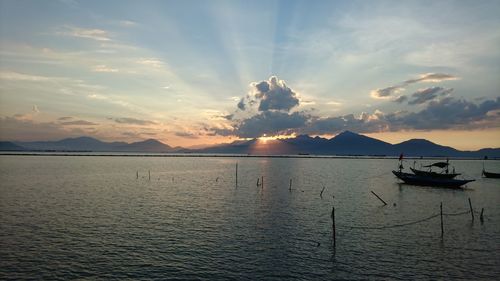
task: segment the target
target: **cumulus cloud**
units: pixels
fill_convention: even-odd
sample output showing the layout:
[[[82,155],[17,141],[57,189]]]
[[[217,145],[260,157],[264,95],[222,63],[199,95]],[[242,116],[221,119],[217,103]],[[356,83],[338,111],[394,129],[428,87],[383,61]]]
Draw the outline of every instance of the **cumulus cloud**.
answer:
[[[272,76],[267,80],[251,83],[250,85],[252,89],[248,95],[240,100],[237,105],[238,109],[243,111],[256,104],[258,104],[258,111],[281,111],[288,112],[293,108],[299,105],[300,102],[296,93],[290,88],[286,84],[283,80],[279,80],[276,76]]]
[[[408,102],[409,105],[422,104],[426,102],[434,99],[440,95],[443,96],[447,94],[452,92],[453,90],[452,88],[444,89],[446,88],[439,87],[435,86],[437,87],[432,87],[421,89],[412,94],[412,100]]]
[[[125,118],[114,118],[113,120],[117,123],[123,124],[140,125],[156,125],[157,123],[153,121],[137,119],[133,118],[129,118],[123,117]]]
[[[346,130],[350,130],[362,133],[408,130],[457,129],[474,129],[500,126],[500,97],[493,100],[485,100],[480,103],[452,97],[448,95],[453,89],[436,86],[421,89],[410,95],[397,95],[404,90],[403,85],[398,85],[376,90],[373,95],[379,98],[386,98],[398,103],[421,104],[420,111],[398,111],[386,113],[376,110],[370,113],[364,112],[358,115],[348,114],[337,116],[319,116],[311,112],[301,111],[292,111],[300,102],[295,93],[287,86],[272,76],[269,80],[252,83],[252,91],[239,101],[238,108],[247,114],[246,118],[239,116],[238,110],[233,114],[228,115],[224,126],[206,127],[207,135],[235,136],[245,138],[256,138],[264,135],[317,134],[333,134]],[[412,81],[406,81],[402,83],[412,83],[449,80],[455,79],[455,76],[444,74],[426,74]]]

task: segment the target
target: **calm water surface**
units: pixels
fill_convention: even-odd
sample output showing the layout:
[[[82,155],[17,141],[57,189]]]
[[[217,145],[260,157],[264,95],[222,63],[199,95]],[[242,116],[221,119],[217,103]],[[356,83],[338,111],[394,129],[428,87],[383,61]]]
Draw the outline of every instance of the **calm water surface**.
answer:
[[[364,159],[193,158],[125,157],[0,156],[0,279],[23,279],[33,277],[48,279],[96,278],[165,279],[242,279],[268,280],[323,279],[494,279],[500,277],[500,180],[479,178],[483,161],[454,161],[457,170],[477,179],[464,190],[458,190],[400,185],[390,172],[397,166],[396,160]],[[439,213],[439,205],[442,201],[445,214],[468,211],[468,197],[477,212],[485,208],[484,224],[476,212],[474,222],[469,214],[444,217],[444,239],[440,239],[440,217],[406,227],[383,229],[359,229],[351,227],[373,227],[411,222]],[[336,247],[333,249],[330,213],[334,204],[337,232]],[[500,171],[500,161],[487,161],[488,170]],[[371,194],[372,189],[389,204],[385,206]],[[235,187],[235,163],[239,164],[238,187]],[[257,179],[264,176],[264,188],[256,187]],[[321,199],[320,193],[324,185],[325,190]],[[293,182],[289,191],[290,178]]]

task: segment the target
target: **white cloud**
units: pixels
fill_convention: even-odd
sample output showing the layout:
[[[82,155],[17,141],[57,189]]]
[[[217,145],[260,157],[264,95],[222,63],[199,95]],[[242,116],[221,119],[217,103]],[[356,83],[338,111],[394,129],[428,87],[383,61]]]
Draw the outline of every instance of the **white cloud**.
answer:
[[[70,26],[65,26],[62,31],[57,32],[56,34],[66,36],[67,36],[90,39],[98,41],[111,41],[111,39],[107,31],[100,29],[89,29]]]
[[[94,67],[92,71],[97,72],[105,72],[114,73],[119,72],[119,70],[114,68],[109,67],[105,65],[98,65]]]
[[[160,60],[156,58],[142,58],[138,60],[137,63],[144,65],[151,66],[151,67],[160,68],[164,66],[164,63]]]

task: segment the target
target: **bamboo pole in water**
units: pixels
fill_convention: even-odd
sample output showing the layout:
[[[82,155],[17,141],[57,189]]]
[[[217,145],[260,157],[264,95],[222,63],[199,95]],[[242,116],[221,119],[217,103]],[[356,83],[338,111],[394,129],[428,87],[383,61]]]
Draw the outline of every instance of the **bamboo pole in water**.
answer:
[[[484,207],[483,209],[482,207],[480,215],[480,220],[482,224],[484,221],[483,215],[484,211]]]
[[[289,191],[293,190],[292,189],[292,179],[290,179],[289,186]]]
[[[443,212],[442,201],[440,204],[440,210],[441,226],[441,238],[443,238],[444,234],[443,218]]]
[[[382,199],[373,191],[370,192],[375,195],[383,204],[384,202],[384,205],[387,205],[387,203]]]
[[[473,208],[471,203],[471,199],[469,197],[468,200],[470,209],[471,217],[472,217],[472,221],[474,221],[474,213]]]
[[[261,189],[265,188],[264,187],[264,178],[265,177],[261,176]]]
[[[238,163],[236,163],[235,176],[235,187],[238,187]]]
[[[148,177],[150,181],[151,179],[151,174],[149,169],[148,171]]]
[[[336,246],[336,234],[335,217],[335,209],[333,205],[332,208],[331,216],[332,222],[332,233],[333,243],[334,249]]]
[[[138,170],[136,173],[136,179],[138,179]]]

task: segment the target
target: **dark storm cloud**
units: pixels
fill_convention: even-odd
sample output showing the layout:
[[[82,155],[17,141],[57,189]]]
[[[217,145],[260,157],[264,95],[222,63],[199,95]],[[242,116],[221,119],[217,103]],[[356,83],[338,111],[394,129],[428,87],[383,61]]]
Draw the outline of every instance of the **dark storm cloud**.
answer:
[[[133,118],[113,118],[113,120],[117,123],[122,124],[141,125],[156,125],[157,123],[153,121],[137,119]]]
[[[447,89],[440,87],[428,87],[430,88],[421,89],[416,92],[412,94],[412,100],[408,102],[409,105],[422,104],[426,102],[434,99],[440,95],[442,96],[447,94],[453,91],[453,89],[451,88]]]

